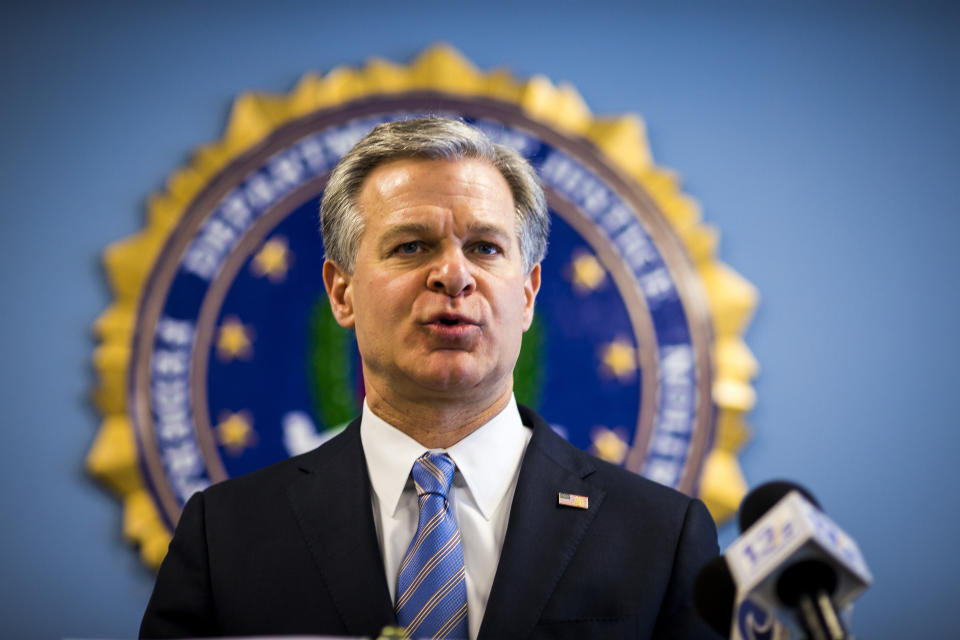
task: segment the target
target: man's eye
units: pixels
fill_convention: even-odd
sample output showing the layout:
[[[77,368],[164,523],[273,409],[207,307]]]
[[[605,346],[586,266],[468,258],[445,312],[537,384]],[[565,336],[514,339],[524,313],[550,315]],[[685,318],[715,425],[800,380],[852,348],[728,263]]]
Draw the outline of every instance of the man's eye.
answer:
[[[420,243],[415,241],[407,242],[398,245],[394,250],[395,253],[405,255],[411,255],[417,253],[420,249]]]
[[[484,242],[476,244],[475,248],[476,252],[484,255],[493,256],[502,253],[501,248],[497,245],[492,243]]]

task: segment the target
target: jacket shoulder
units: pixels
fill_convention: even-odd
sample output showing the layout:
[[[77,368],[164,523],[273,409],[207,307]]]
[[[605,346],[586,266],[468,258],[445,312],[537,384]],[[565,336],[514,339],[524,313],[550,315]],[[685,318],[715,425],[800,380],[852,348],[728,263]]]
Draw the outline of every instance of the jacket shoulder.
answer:
[[[528,408],[520,407],[523,422],[533,428],[534,434],[530,444],[557,464],[578,475],[591,485],[604,491],[602,514],[605,524],[631,532],[644,531],[656,537],[675,539],[692,523],[701,531],[712,548],[716,548],[716,527],[702,501],[625,469],[602,460],[576,447],[554,432],[543,418]]]
[[[331,461],[345,455],[358,455],[362,458],[362,450],[359,439],[359,417],[342,432],[311,451],[279,461],[249,473],[224,480],[212,485],[203,491],[205,500],[214,502],[251,499],[261,496],[274,494],[305,474],[327,467]]]

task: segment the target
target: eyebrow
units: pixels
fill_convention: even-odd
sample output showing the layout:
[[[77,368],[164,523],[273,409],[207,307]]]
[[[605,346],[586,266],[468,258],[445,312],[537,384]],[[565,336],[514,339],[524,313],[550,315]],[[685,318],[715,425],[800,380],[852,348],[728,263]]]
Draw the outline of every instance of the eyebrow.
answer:
[[[434,227],[428,224],[413,222],[405,222],[397,225],[393,227],[382,236],[380,242],[381,246],[389,244],[395,237],[406,235],[431,235],[434,231]],[[497,225],[479,223],[467,225],[467,233],[470,235],[491,235],[500,239],[504,242],[509,242],[511,236]]]
[[[509,243],[511,236],[501,228],[495,225],[489,224],[470,224],[467,229],[468,233],[474,235],[490,235],[495,236],[505,242]]]
[[[379,244],[383,246],[390,244],[395,237],[406,235],[423,235],[431,233],[430,224],[408,222],[394,226],[381,237]]]

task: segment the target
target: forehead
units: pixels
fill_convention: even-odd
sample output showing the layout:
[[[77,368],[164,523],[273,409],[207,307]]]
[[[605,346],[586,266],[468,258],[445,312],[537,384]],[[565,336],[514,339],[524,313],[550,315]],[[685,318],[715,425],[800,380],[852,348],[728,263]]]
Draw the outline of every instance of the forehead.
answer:
[[[485,219],[488,223],[499,222],[512,223],[515,215],[513,197],[509,185],[498,169],[486,160],[477,159],[444,160],[400,159],[377,166],[365,179],[358,194],[358,205],[368,224],[387,223],[440,214],[447,212],[458,217],[471,216]]]

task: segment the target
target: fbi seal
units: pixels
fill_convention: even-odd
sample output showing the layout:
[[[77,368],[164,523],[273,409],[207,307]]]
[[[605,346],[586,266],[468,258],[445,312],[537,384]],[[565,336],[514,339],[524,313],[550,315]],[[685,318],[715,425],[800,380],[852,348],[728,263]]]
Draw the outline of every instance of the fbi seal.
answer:
[[[140,233],[106,248],[104,256],[115,300],[95,324],[99,342],[93,358],[100,378],[94,395],[104,421],[87,459],[90,470],[120,493],[124,502],[124,531],[149,565],[159,566],[182,506],[193,492],[319,445],[358,414],[364,391],[354,337],[334,323],[320,277],[324,250],[317,230],[318,207],[329,173],[340,157],[377,123],[431,113],[461,118],[528,158],[542,179],[554,223],[534,323],[524,340],[515,374],[517,401],[533,406],[569,441],[611,462],[704,499],[718,519],[733,513],[745,489],[735,455],[745,436],[743,416],[755,400],[750,382],[757,365],[740,337],[755,305],[754,287],[715,259],[716,234],[701,222],[697,204],[679,191],[676,175],[653,164],[638,117],[596,118],[573,89],[538,77],[521,81],[502,71],[481,72],[448,47],[434,47],[406,67],[375,60],[362,69],[335,69],[323,77],[307,75],[288,96],[248,94],[237,99],[223,139],[198,149],[191,164],[170,177],[166,191],[150,201],[148,226]]]

